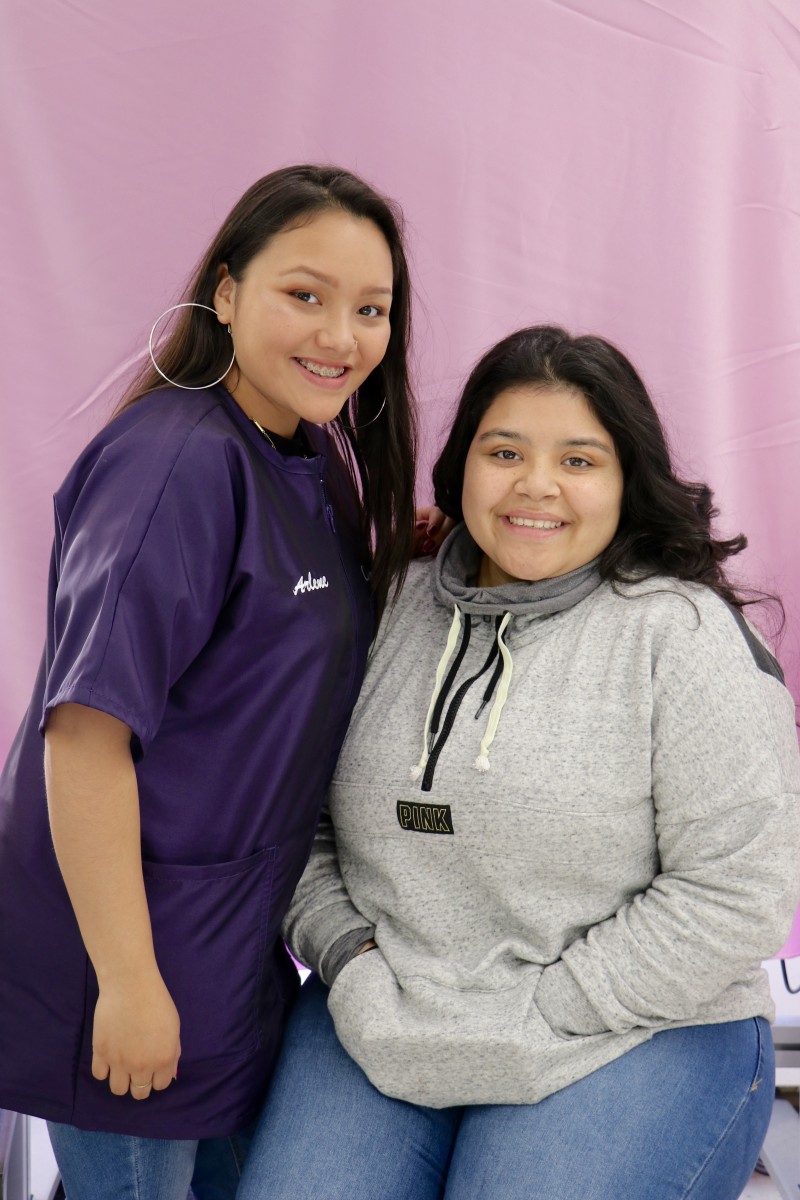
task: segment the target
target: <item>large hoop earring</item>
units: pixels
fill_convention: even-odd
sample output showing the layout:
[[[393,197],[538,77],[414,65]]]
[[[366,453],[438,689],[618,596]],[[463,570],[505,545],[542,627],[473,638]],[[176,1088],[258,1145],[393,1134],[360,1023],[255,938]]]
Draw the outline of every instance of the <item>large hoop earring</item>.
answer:
[[[383,411],[386,405],[386,398],[385,395],[382,404],[375,416],[361,426],[357,427],[351,426],[350,427],[353,432],[361,431],[376,421]]]
[[[158,324],[171,312],[184,307],[200,307],[218,315],[213,307],[197,302],[183,302],[172,306],[163,312],[156,320],[151,328],[148,346],[150,358],[153,366],[160,376],[173,386],[185,390],[203,390],[214,386],[225,378],[235,363],[235,348],[229,365],[220,377],[211,383],[200,385],[184,385],[173,380],[164,373],[158,365],[155,359],[153,349],[153,338]],[[227,330],[230,334],[230,325]]]

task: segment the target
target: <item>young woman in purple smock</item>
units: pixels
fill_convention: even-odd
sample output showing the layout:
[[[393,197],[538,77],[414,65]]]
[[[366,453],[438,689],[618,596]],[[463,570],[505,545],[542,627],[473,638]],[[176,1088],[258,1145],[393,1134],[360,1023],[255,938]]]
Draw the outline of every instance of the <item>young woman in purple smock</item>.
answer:
[[[410,291],[398,210],[363,181],[335,167],[296,166],[257,181],[235,206],[193,275],[171,332],[151,340],[152,364],[126,395],[116,415],[82,453],[55,496],[55,540],[50,574],[46,649],[31,705],[5,765],[0,801],[0,1106],[46,1118],[69,1200],[186,1200],[199,1140],[233,1136],[252,1124],[261,1103],[298,979],[280,938],[280,924],[309,852],[321,804],[361,682],[375,619],[403,576],[413,537],[414,418],[407,368]]]

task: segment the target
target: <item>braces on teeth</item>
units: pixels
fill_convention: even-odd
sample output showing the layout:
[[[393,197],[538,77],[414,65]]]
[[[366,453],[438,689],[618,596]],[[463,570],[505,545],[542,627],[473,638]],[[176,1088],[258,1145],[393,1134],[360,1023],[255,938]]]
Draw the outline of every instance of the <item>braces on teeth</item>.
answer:
[[[338,377],[344,374],[345,368],[343,367],[338,368],[318,366],[312,364],[305,360],[297,359],[302,366],[313,373],[328,378]]]

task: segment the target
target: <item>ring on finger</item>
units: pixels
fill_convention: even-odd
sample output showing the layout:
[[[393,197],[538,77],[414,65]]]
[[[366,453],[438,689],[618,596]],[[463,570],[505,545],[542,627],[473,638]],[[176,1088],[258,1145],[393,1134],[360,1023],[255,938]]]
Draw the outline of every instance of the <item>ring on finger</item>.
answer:
[[[136,1084],[132,1082],[131,1085],[132,1089],[137,1090],[145,1090],[151,1088],[152,1084],[152,1080],[147,1082],[148,1083]]]

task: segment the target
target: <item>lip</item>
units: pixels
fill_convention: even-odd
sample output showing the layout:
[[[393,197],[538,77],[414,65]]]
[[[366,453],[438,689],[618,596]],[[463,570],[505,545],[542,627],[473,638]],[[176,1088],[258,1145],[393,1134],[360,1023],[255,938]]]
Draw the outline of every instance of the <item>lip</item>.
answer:
[[[507,518],[514,518],[539,521],[559,522],[563,524],[568,524],[567,520],[563,517],[549,512],[524,510],[510,510],[500,516]]]
[[[537,540],[548,539],[560,535],[569,527],[570,523],[557,515],[548,513],[513,510],[511,512],[499,515],[504,530],[513,536]],[[560,522],[559,528],[551,529],[541,529],[522,526],[511,525],[510,517],[521,519],[539,521]]]
[[[339,390],[346,384],[352,369],[348,364],[339,362],[329,362],[308,357],[304,360],[320,367],[335,368],[343,368],[344,372],[341,376],[329,377],[318,376],[304,367],[298,358],[293,357],[292,361],[305,380],[326,390]]]

